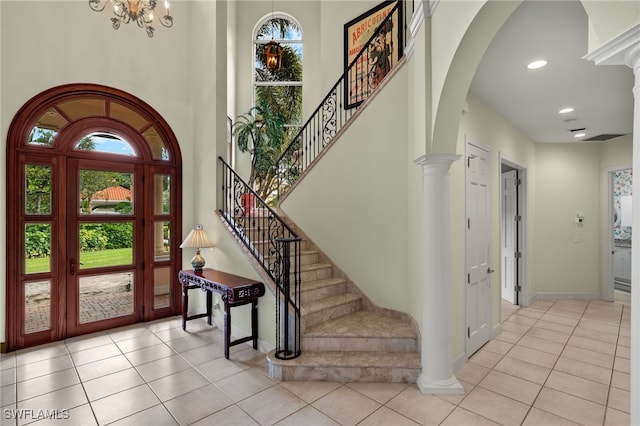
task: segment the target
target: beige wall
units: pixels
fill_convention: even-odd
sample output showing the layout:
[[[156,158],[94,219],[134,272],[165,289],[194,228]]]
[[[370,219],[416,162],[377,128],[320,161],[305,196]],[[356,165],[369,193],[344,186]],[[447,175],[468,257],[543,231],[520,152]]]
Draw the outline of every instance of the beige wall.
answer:
[[[534,287],[538,296],[561,296],[570,294],[574,297],[600,297],[601,210],[600,183],[600,146],[596,144],[540,144],[536,146],[537,188],[534,198],[536,221],[536,232],[534,242],[535,259],[533,264],[534,276]],[[585,217],[583,225],[575,224],[575,218],[579,211]]]
[[[143,31],[134,25],[123,25],[117,32],[111,28],[108,12],[98,13],[91,11],[86,2],[54,1],[1,1],[2,20],[0,24],[2,61],[0,73],[0,86],[2,115],[0,119],[0,164],[5,164],[7,129],[17,110],[31,97],[44,90],[58,85],[77,82],[86,82],[107,85],[129,92],[153,106],[167,121],[175,133],[180,144],[184,160],[188,163],[193,160],[193,149],[204,142],[194,137],[194,120],[190,99],[191,64],[194,58],[185,46],[199,46],[199,40],[192,40],[189,24],[189,3],[178,2],[172,9],[176,21],[174,29],[158,28],[153,39],[149,39]],[[5,237],[6,215],[4,185],[2,185],[0,220],[2,254],[0,256],[0,294],[6,295]],[[6,311],[4,301],[0,307],[0,340],[4,341]],[[183,179],[186,187],[194,187],[194,174],[186,167]],[[193,192],[184,191],[184,205],[193,207]],[[211,29],[205,27],[200,35],[215,37]]]
[[[457,150],[458,154],[464,156],[465,150],[465,139],[469,138],[491,148],[491,189],[492,241],[491,264],[495,272],[492,277],[492,307],[493,327],[499,323],[501,270],[500,261],[500,156],[506,157],[511,161],[516,162],[527,170],[527,191],[529,195],[527,212],[527,248],[530,259],[535,256],[532,243],[535,226],[535,214],[531,197],[537,187],[536,177],[537,169],[535,158],[536,145],[492,110],[469,94],[464,115],[461,119]],[[453,272],[453,302],[454,330],[459,330],[454,337],[454,355],[461,354],[465,349],[464,331],[466,326],[465,317],[465,232],[466,228],[465,203],[465,175],[464,158],[454,163],[452,170],[452,192]],[[531,269],[525,279],[528,283],[532,281]]]
[[[595,50],[634,25],[640,23],[640,2],[633,0],[614,1],[606,0],[582,0],[582,4],[589,16],[589,38],[588,45],[589,51]]]
[[[419,234],[420,223],[409,223],[407,174],[417,167],[407,159],[407,72],[404,66],[378,94],[337,142],[326,153],[282,204],[282,208],[305,232],[367,295],[374,303],[387,308],[408,311],[410,298],[419,298],[420,294],[407,293],[409,235]],[[410,312],[417,316],[419,312]]]

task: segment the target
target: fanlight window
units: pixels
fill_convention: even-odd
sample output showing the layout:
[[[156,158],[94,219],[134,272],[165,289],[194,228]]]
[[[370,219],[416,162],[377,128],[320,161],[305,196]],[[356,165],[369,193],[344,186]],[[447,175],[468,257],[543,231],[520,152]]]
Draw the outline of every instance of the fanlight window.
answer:
[[[35,126],[30,133],[28,143],[31,145],[53,146],[53,141],[58,132],[55,130],[48,129]]]
[[[106,153],[136,157],[136,153],[130,143],[115,134],[104,132],[95,132],[85,136],[78,141],[75,146],[75,150]]]

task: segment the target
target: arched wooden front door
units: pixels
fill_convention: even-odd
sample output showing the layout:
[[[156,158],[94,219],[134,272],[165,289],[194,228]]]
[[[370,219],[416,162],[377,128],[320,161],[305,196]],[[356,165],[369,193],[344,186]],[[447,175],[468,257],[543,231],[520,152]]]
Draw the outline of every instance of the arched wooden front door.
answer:
[[[25,104],[14,119],[8,133],[7,170],[7,347],[12,350],[133,323],[180,313],[180,293],[176,275],[181,266],[178,248],[181,231],[181,156],[176,139],[166,122],[148,105],[133,96],[109,87],[83,84],[61,86],[41,93]]]

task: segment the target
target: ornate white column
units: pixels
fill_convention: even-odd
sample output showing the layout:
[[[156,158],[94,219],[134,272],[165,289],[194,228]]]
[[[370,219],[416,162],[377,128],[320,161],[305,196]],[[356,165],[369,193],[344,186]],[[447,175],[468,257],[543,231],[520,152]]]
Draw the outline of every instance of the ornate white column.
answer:
[[[421,356],[422,370],[416,382],[423,394],[463,394],[464,390],[453,373],[453,347],[451,310],[452,300],[452,257],[450,205],[450,166],[461,156],[436,154],[420,156],[415,162],[423,168],[423,235],[423,273],[421,335]]]
[[[634,176],[632,190],[634,196],[632,225],[635,230],[640,229],[640,171],[640,129],[640,24],[637,24],[614,39],[587,55],[585,59],[592,60],[598,65],[616,65],[625,64],[633,69],[635,80],[633,91],[634,96],[633,155],[633,162]],[[640,425],[640,291],[636,290],[631,292],[631,322],[630,403],[630,425]],[[632,241],[632,280],[637,288],[640,284],[640,238],[636,237]]]

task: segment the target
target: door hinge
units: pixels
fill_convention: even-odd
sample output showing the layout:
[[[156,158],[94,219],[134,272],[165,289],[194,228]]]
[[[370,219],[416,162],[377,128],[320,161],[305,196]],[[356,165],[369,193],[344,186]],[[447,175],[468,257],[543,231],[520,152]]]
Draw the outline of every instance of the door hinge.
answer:
[[[516,285],[515,288],[516,291],[518,292],[522,291],[522,289],[520,285]]]
[[[468,334],[467,332],[468,335],[468,338],[470,338],[470,327],[468,327],[467,330]]]
[[[467,222],[469,222],[467,224],[469,230],[470,228],[470,219],[469,217]]]
[[[522,184],[522,180],[520,178],[516,178],[515,181],[515,185],[518,186]]]
[[[145,270],[145,263],[144,260],[141,264],[142,270]]]
[[[468,273],[468,284],[470,284],[470,273]]]
[[[520,252],[515,252],[514,255],[515,258],[520,259],[522,257],[522,253]]]
[[[522,216],[520,215],[516,215],[514,219],[517,223],[518,222],[522,221]]]

